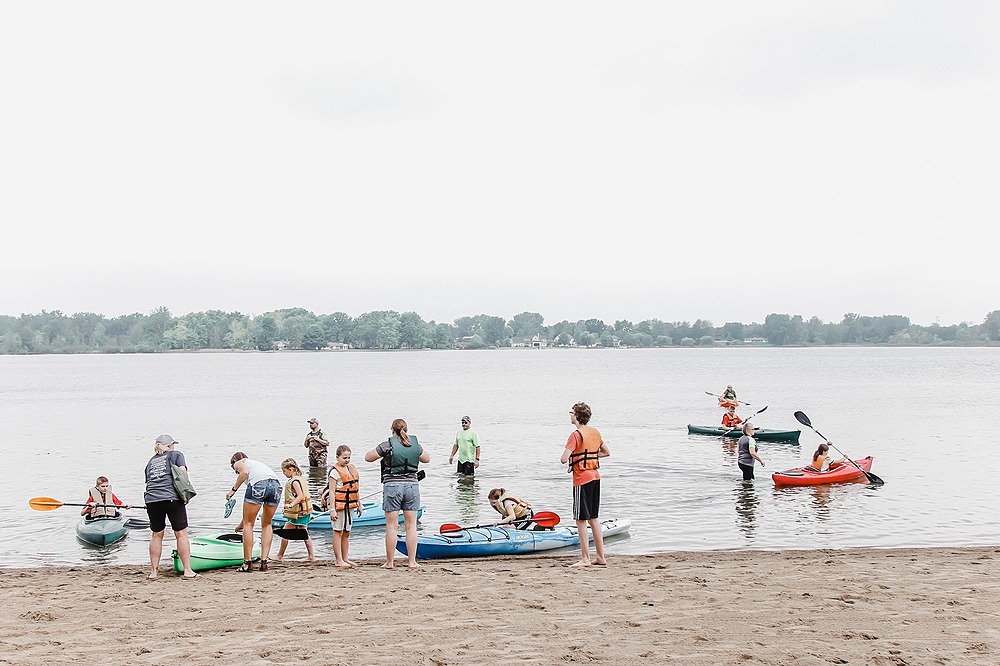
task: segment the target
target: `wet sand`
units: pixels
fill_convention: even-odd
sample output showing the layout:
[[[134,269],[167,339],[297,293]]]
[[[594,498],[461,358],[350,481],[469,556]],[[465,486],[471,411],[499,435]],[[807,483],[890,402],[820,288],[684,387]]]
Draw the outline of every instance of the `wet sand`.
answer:
[[[244,574],[228,569],[203,572],[199,579],[185,582],[163,567],[159,580],[147,581],[144,566],[0,569],[0,664],[313,664],[364,665],[382,663],[443,665],[588,663],[607,664],[1000,664],[1000,547],[981,548],[871,549],[766,552],[756,551],[687,552],[611,557],[609,566],[569,571],[572,556],[426,561],[422,570],[380,569],[381,561],[367,561],[355,570],[340,570],[329,561],[272,563],[270,571]]]

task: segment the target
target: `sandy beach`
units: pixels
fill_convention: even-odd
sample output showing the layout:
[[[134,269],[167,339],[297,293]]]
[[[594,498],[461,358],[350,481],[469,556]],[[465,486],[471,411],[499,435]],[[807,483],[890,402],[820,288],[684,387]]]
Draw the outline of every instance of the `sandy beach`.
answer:
[[[199,580],[183,581],[164,568],[158,581],[146,581],[143,566],[0,569],[0,664],[42,664],[79,662],[121,664],[351,664],[399,663],[436,665],[589,663],[766,664],[1000,664],[1000,547],[870,550],[682,552],[611,558],[609,566],[569,571],[572,556],[430,561],[419,571],[379,569],[380,561],[366,561],[356,570],[339,570],[329,562],[272,564],[270,571],[241,574],[229,569],[204,572]]]

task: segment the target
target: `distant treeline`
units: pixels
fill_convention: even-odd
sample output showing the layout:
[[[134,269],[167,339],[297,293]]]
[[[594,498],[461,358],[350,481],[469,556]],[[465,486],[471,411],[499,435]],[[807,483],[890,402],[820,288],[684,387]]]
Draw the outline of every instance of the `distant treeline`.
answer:
[[[344,348],[367,349],[473,349],[511,346],[535,335],[544,346],[613,347],[650,347],[766,344],[778,346],[855,344],[860,345],[984,345],[1000,341],[1000,309],[987,314],[982,323],[920,326],[901,315],[863,316],[849,313],[839,322],[825,322],[816,317],[771,313],[760,323],[729,322],[717,327],[707,320],[672,322],[651,319],[635,323],[623,319],[610,324],[596,318],[545,326],[542,314],[525,312],[508,319],[484,314],[458,318],[452,323],[426,322],[416,312],[372,311],[353,318],[342,312],[318,315],[301,308],[282,309],[254,316],[215,310],[174,317],[163,306],[146,315],[137,313],[110,318],[94,313],[65,314],[59,311],[14,316],[0,315],[0,354],[77,353],[98,352],[115,353],[213,349],[251,350]]]

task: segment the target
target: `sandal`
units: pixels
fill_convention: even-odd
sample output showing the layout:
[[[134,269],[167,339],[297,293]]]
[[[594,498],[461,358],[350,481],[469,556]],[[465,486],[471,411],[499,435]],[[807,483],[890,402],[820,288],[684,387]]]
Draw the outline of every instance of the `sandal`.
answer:
[[[252,572],[253,570],[252,562],[245,560],[238,568],[238,572]]]
[[[259,566],[259,570],[263,572],[268,570],[268,560],[261,560]]]

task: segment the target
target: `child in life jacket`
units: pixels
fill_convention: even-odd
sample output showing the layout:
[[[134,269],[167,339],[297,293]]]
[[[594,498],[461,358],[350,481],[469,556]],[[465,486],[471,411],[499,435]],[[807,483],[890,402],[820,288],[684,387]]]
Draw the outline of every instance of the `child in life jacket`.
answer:
[[[511,495],[503,488],[493,488],[488,495],[489,504],[503,517],[494,524],[500,525],[518,522],[515,526],[519,529],[527,529],[531,522],[530,520],[534,514],[531,504],[521,500]]]
[[[278,552],[275,561],[281,561],[291,538],[304,541],[307,552],[307,559],[311,562],[315,561],[313,545],[306,526],[311,521],[312,507],[312,502],[301,470],[294,459],[288,458],[281,463],[281,469],[287,479],[283,494],[283,517],[287,520],[281,530],[286,536],[282,536]],[[302,539],[294,538],[304,535]]]
[[[95,487],[91,488],[86,504],[81,510],[81,515],[86,515],[91,518],[116,517],[120,514],[117,507],[129,509],[131,505],[126,505],[112,492],[108,478],[100,475],[95,482]]]
[[[359,473],[356,467],[351,463],[352,451],[347,445],[339,445],[336,450],[336,461],[329,473],[329,486],[331,490],[332,504],[330,508],[331,522],[333,533],[333,546],[337,567],[352,568],[358,566],[348,558],[350,532],[352,527],[352,511],[356,511],[357,517],[361,517],[363,512],[359,491]]]

